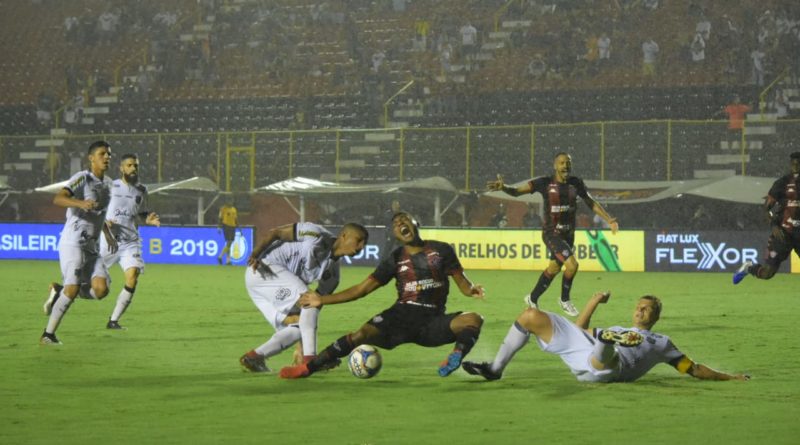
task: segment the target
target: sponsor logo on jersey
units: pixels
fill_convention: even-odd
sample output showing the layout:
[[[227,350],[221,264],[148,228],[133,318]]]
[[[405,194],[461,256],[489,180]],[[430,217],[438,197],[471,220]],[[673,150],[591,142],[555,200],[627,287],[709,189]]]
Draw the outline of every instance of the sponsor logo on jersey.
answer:
[[[423,279],[425,280],[412,281],[405,284],[404,289],[405,292],[421,292],[426,290],[439,288],[443,286],[443,282],[432,279]]]
[[[560,213],[567,212],[571,209],[569,205],[552,205],[551,208],[551,213]]]
[[[401,273],[406,271],[410,269],[406,266],[404,265],[399,268],[398,272],[402,272]]]
[[[278,301],[282,301],[290,297],[291,295],[291,290],[287,288],[280,288],[276,293],[275,297]]]

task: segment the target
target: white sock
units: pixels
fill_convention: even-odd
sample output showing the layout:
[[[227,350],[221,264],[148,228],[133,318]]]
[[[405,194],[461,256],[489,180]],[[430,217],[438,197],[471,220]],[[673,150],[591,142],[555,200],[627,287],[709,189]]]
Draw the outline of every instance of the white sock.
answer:
[[[491,370],[496,373],[502,373],[504,369],[511,360],[517,351],[526,345],[530,337],[530,333],[516,322],[511,327],[499,349],[495,358],[491,366]]]
[[[609,365],[616,359],[615,354],[616,352],[614,343],[605,343],[597,339],[593,348],[592,357],[596,360],[605,365]]]
[[[264,344],[254,349],[256,353],[266,358],[270,357],[279,353],[296,343],[301,338],[300,330],[297,325],[290,325],[278,331]]]
[[[317,325],[320,309],[318,308],[304,308],[300,310],[299,325],[302,341],[303,356],[316,356],[316,343]]]
[[[118,321],[119,319],[124,313],[130,304],[134,293],[136,288],[131,289],[126,286],[124,286],[117,298],[116,304],[114,309],[110,318],[111,321]]]
[[[61,295],[55,302],[52,309],[45,332],[52,334],[55,332],[65,314],[73,302],[73,300],[63,295]]]

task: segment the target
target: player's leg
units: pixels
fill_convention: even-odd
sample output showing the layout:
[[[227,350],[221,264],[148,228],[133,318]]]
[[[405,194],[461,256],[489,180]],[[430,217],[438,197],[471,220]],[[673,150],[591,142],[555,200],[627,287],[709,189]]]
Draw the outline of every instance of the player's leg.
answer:
[[[632,330],[617,331],[607,330],[598,332],[597,340],[594,345],[590,361],[591,366],[596,370],[602,370],[613,369],[617,367],[619,363],[619,356],[616,349],[617,345],[621,347],[632,347],[641,344],[643,340],[643,336],[637,332]]]
[[[564,272],[562,276],[562,288],[560,306],[565,313],[571,316],[576,316],[580,313],[571,301],[570,294],[573,280],[578,270],[579,265],[574,255],[570,255],[564,264]]]
[[[733,284],[737,284],[743,280],[747,275],[752,275],[759,279],[768,280],[774,276],[783,261],[787,259],[791,253],[792,249],[791,239],[784,233],[784,237],[778,237],[773,234],[769,235],[767,253],[763,264],[754,263],[749,261],[745,262],[733,276]]]
[[[544,312],[534,308],[529,308],[524,311],[510,328],[492,363],[486,363],[464,362],[463,367],[468,373],[482,376],[488,380],[495,380],[500,378],[505,368],[517,352],[527,344],[532,333],[546,343],[550,342],[553,336],[553,325],[548,315]]]
[[[549,287],[554,278],[558,275],[561,269],[561,264],[556,260],[551,260],[547,267],[540,276],[535,286],[527,297],[526,301],[529,306],[534,308],[538,308],[538,301],[541,296]]]
[[[301,333],[302,349],[304,361],[308,361],[317,355],[317,330],[320,308],[301,308],[299,315],[299,328]]]
[[[454,347],[452,351],[444,361],[440,363],[438,372],[440,376],[445,377],[449,375],[461,366],[462,361],[471,350],[478,340],[483,322],[483,317],[479,314],[472,312],[458,314],[450,320],[448,327],[455,339]]]
[[[131,267],[124,270],[125,279],[125,283],[117,298],[115,306],[107,324],[107,329],[115,329],[117,330],[126,329],[119,324],[119,320],[131,304],[138,282],[138,278],[141,270],[137,267]]]
[[[145,264],[142,258],[140,243],[129,243],[120,247],[118,251],[118,261],[124,272],[125,278],[125,283],[117,298],[115,306],[107,324],[107,329],[124,329],[118,322],[120,318],[125,312],[131,303],[138,284],[138,278],[144,271]],[[110,268],[109,261],[105,261],[106,271]]]
[[[379,328],[367,322],[356,331],[341,337],[327,347],[309,362],[299,365],[282,368],[279,374],[281,378],[290,379],[307,377],[318,371],[331,368],[339,363],[341,358],[347,356],[353,349],[362,344],[375,344],[382,347],[382,344],[380,340],[383,336]]]
[[[301,332],[297,323],[299,310],[294,304],[300,296],[300,289],[307,289],[304,283],[286,271],[277,267],[275,273],[265,277],[248,267],[245,273],[245,284],[249,296],[268,322],[277,330],[266,342],[244,354],[240,359],[240,364],[247,370],[254,372],[265,372],[270,371],[264,360],[279,353],[301,340]]]
[[[54,294],[51,290],[51,296],[45,304],[45,308],[47,312],[49,302],[49,317],[47,325],[39,340],[42,345],[61,344],[55,333],[65,315],[80,291],[80,284],[88,274],[86,270],[85,253],[79,246],[67,246],[59,244],[59,261],[62,274],[63,287]]]
[[[550,261],[547,267],[540,276],[534,288],[531,292],[526,301],[529,306],[534,308],[538,308],[538,301],[541,296],[549,287],[552,281],[558,274],[561,270],[562,266],[571,254],[571,249],[568,243],[560,237],[549,234],[543,234],[542,238],[549,252]]]

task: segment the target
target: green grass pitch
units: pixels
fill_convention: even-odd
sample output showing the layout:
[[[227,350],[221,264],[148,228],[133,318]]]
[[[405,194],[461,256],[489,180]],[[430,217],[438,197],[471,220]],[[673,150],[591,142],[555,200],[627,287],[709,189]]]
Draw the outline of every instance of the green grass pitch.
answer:
[[[104,328],[123,278],[116,267],[111,293],[105,301],[77,300],[57,332],[64,346],[43,348],[36,343],[47,320],[40,310],[50,281],[60,276],[56,262],[1,261],[2,305],[0,312],[0,444],[245,444],[397,444],[632,443],[795,444],[800,430],[800,343],[795,312],[800,294],[800,277],[783,274],[766,283],[749,278],[737,287],[730,284],[730,274],[624,273],[580,273],[574,282],[573,299],[580,306],[594,290],[612,290],[612,300],[597,310],[592,325],[629,324],[636,297],[645,293],[659,295],[665,308],[655,330],[670,335],[679,348],[693,359],[723,371],[752,373],[750,382],[700,382],[661,364],[635,384],[579,384],[557,357],[543,353],[533,342],[518,354],[500,381],[485,382],[460,370],[447,378],[437,376],[437,366],[450,350],[449,346],[427,349],[408,344],[383,353],[384,369],[373,380],[356,380],[344,367],[300,381],[281,381],[275,374],[255,375],[240,371],[238,356],[265,341],[273,332],[245,293],[242,267],[148,265],[132,305],[122,320],[128,331],[109,331]],[[485,302],[451,294],[448,310],[478,311],[486,318],[482,336],[470,356],[474,360],[490,360],[522,306],[522,299],[539,272],[473,271],[467,274],[488,289]],[[324,308],[320,318],[319,344],[322,348],[394,302],[393,282],[363,300]],[[354,285],[371,271],[364,268],[344,268],[342,286]],[[557,310],[560,278],[541,300],[543,308]],[[292,356],[288,351],[268,362],[274,370],[289,362]]]

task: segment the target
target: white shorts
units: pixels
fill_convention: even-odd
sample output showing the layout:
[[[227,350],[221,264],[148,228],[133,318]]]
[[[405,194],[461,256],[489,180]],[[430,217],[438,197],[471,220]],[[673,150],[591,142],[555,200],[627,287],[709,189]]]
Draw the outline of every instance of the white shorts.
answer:
[[[119,263],[124,272],[131,268],[138,268],[140,273],[144,273],[144,262],[142,256],[142,250],[141,241],[128,242],[119,244],[118,251],[112,254],[108,252],[108,247],[104,238],[101,238],[100,251],[106,268],[110,269],[115,263]]]
[[[245,284],[250,297],[269,323],[277,330],[284,329],[283,321],[292,311],[301,294],[308,290],[308,285],[281,265],[270,265],[273,274],[263,278],[260,273],[247,266],[245,276]]]
[[[79,246],[64,244],[59,241],[59,259],[62,275],[62,284],[65,286],[71,285],[90,284],[92,280],[97,277],[103,278],[108,282],[110,281],[108,271],[104,263],[96,252]]]
[[[543,351],[559,355],[579,381],[590,382],[606,382],[613,381],[618,371],[610,369],[604,370],[597,370],[591,364],[591,359],[594,347],[594,341],[589,334],[569,320],[559,315],[548,312],[545,312],[550,319],[553,327],[553,334],[550,342],[546,343],[537,337],[538,344]]]

